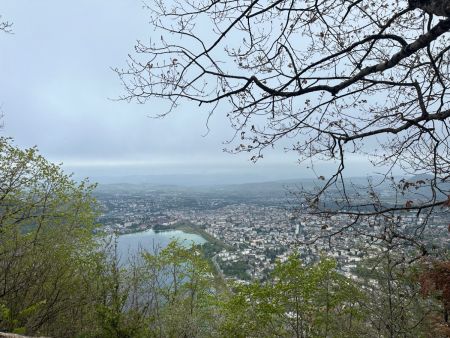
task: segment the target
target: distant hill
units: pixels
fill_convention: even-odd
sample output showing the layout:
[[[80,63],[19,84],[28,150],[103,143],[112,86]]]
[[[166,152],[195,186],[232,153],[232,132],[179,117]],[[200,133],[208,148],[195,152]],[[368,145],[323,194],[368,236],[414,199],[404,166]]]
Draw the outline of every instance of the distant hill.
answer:
[[[272,181],[262,181],[239,183],[228,183],[224,179],[221,184],[213,183],[221,180],[217,177],[214,179],[206,177],[186,175],[180,176],[166,175],[168,176],[131,176],[101,181],[97,189],[97,193],[140,193],[152,191],[189,192],[224,194],[237,197],[244,194],[247,196],[271,196],[278,197],[287,195],[293,192],[297,192],[303,189],[308,190],[317,189],[324,185],[325,180],[307,178],[299,179],[291,179]],[[359,177],[347,179],[347,183],[356,187],[367,185],[367,178]],[[228,181],[233,181],[234,178],[228,178]],[[128,180],[124,183],[119,180]]]
[[[261,175],[237,174],[220,174],[216,175],[210,174],[186,174],[182,175],[140,175],[118,176],[92,176],[90,180],[102,184],[141,184],[156,185],[183,186],[187,187],[202,186],[233,185],[251,183],[258,183],[269,181],[265,176]]]

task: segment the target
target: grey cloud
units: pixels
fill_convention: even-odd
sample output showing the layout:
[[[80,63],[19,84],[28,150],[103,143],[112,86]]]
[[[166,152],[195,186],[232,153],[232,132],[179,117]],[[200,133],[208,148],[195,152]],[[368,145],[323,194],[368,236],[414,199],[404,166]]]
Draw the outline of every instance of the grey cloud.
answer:
[[[159,173],[206,172],[266,172],[283,178],[290,173],[295,176],[306,172],[297,168],[295,154],[284,154],[282,145],[256,166],[249,161],[249,155],[233,156],[222,152],[223,142],[233,136],[233,132],[223,114],[216,114],[210,121],[210,132],[205,138],[207,116],[195,106],[186,105],[176,113],[161,120],[150,119],[148,115],[164,112],[165,107],[159,102],[149,102],[146,106],[110,100],[119,96],[122,90],[119,80],[110,67],[125,66],[127,54],[131,51],[136,39],[149,40],[153,33],[140,0],[89,0],[76,1],[44,0],[38,1],[10,0],[2,2],[0,13],[14,22],[14,35],[0,35],[0,43],[2,50],[0,57],[0,102],[5,113],[3,134],[14,137],[18,145],[25,147],[37,145],[44,155],[57,162],[65,162],[70,170],[78,170],[84,174],[107,172],[155,172]]]

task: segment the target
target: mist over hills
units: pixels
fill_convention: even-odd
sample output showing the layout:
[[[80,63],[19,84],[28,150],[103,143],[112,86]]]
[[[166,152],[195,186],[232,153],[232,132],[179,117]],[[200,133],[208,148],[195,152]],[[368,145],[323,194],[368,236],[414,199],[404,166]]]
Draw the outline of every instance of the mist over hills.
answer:
[[[99,190],[108,189],[116,189],[120,190],[129,189],[135,191],[140,191],[149,189],[186,190],[195,190],[199,191],[212,189],[216,191],[231,191],[235,190],[254,191],[265,191],[297,189],[303,188],[308,189],[321,187],[327,181],[316,178],[289,178],[277,180],[264,179],[264,177],[241,175],[129,175],[131,176],[91,177],[90,181],[99,183]],[[366,186],[370,180],[375,186],[386,185],[386,182],[381,182],[381,178],[374,176],[369,176],[365,177],[350,177],[344,180],[345,183],[356,187],[361,186]]]
[[[242,176],[222,177],[225,179],[218,179],[218,177],[213,177],[197,175],[181,175],[177,176],[173,175],[160,175],[156,176],[136,176],[116,177],[113,179],[101,180],[96,190],[96,194],[100,195],[104,194],[135,195],[150,193],[172,193],[186,195],[194,195],[206,198],[226,197],[226,198],[237,202],[245,200],[283,199],[284,200],[296,199],[295,194],[302,190],[316,190],[323,186],[325,181],[317,179],[307,178],[293,178],[281,180],[267,181],[257,181],[256,177],[252,178],[253,181],[244,181],[248,177]],[[361,178],[352,178],[351,181],[354,186],[364,186],[367,182],[367,178],[359,177]]]
[[[278,180],[262,175],[236,174],[183,174],[175,175],[169,174],[167,175],[135,175],[113,176],[92,176],[91,181],[97,182],[100,184],[142,184],[164,186],[182,186],[186,187],[205,186],[235,185],[242,184],[268,182],[274,182]],[[297,180],[294,178],[289,178],[288,181],[293,180]]]
[[[178,194],[184,196],[194,196],[204,199],[225,198],[231,202],[258,201],[259,203],[269,200],[277,199],[281,201],[296,200],[300,191],[318,191],[327,181],[316,178],[290,178],[282,180],[264,181],[257,177],[251,177],[243,175],[136,175],[135,176],[105,177],[91,180],[100,183],[94,193],[98,196],[111,194],[126,195],[165,194]],[[373,188],[387,204],[403,203],[408,200],[423,201],[429,198],[433,194],[428,182],[432,177],[428,175],[413,176],[402,178],[407,182],[425,181],[425,184],[406,190],[394,199],[395,193],[391,181],[385,180],[380,176],[352,177],[345,179],[346,190],[349,196],[356,194],[361,197],[367,196],[369,181]],[[329,202],[342,197],[337,188],[332,186],[328,189],[329,194],[327,199]],[[444,191],[449,191],[448,183],[439,187]],[[445,194],[438,192],[438,198],[445,198]],[[399,182],[402,177],[396,177],[395,182]]]

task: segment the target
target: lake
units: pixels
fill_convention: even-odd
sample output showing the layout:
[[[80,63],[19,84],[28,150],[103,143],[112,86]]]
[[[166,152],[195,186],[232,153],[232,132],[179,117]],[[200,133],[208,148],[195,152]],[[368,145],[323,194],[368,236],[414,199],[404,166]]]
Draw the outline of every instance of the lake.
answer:
[[[160,249],[165,248],[171,241],[176,240],[187,245],[196,244],[202,244],[206,242],[204,238],[195,234],[191,234],[178,230],[156,232],[151,229],[145,231],[122,235],[118,236],[118,250],[122,259],[129,257],[136,253],[141,248],[150,252],[153,252],[155,248]]]

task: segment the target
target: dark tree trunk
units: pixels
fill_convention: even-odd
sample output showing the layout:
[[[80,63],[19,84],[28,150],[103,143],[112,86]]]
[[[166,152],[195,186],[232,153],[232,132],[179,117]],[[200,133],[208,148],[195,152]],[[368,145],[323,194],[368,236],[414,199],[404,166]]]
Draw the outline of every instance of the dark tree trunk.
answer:
[[[409,0],[409,6],[414,9],[421,9],[429,14],[433,14],[437,16],[441,16],[450,17],[450,0]]]

